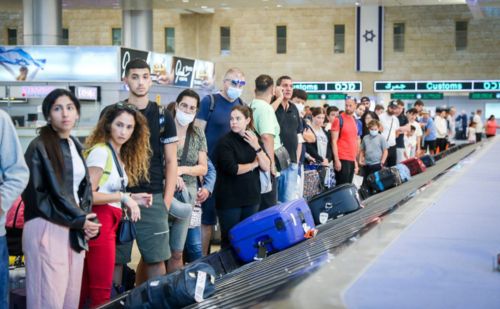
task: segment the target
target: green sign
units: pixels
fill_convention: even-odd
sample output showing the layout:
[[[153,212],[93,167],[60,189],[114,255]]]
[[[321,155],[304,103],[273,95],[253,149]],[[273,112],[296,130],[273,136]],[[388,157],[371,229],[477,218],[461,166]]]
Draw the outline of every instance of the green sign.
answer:
[[[469,93],[469,99],[474,100],[489,100],[500,99],[500,92],[472,92],[474,93]]]
[[[424,100],[443,100],[444,96],[443,93],[423,92],[425,93],[391,93],[391,99],[396,100],[415,100],[419,99]]]
[[[500,90],[500,80],[493,80],[489,81],[482,81],[474,82],[474,90]]]
[[[362,83],[357,81],[334,81],[330,82],[299,82],[293,83],[293,89],[301,89],[307,92],[318,92],[327,93],[350,92],[362,92]]]
[[[468,91],[473,89],[473,83],[468,81],[429,81],[425,82],[417,82],[417,90],[432,91]]]
[[[375,91],[385,92],[396,91],[414,91],[415,89],[415,82],[375,82],[374,85]]]
[[[347,95],[344,93],[309,93],[307,97],[308,100],[345,100],[345,99]]]

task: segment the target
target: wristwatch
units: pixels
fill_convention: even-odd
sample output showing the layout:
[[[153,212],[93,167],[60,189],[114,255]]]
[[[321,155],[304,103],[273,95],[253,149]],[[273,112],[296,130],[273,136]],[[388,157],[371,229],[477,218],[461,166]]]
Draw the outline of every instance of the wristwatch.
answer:
[[[258,153],[262,151],[262,148],[258,147],[260,148],[254,151],[257,153]]]

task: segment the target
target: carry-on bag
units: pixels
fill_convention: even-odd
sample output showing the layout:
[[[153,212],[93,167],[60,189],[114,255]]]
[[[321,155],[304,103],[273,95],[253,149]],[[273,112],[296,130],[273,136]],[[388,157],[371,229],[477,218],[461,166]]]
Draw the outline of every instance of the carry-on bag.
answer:
[[[304,183],[303,198],[308,199],[315,195],[319,194],[322,191],[323,187],[321,183],[320,173],[315,169],[308,169],[304,171],[303,175],[304,179]]]
[[[215,273],[212,267],[205,263],[195,263],[171,274],[150,279],[134,289],[129,293],[125,300],[125,308],[137,309],[156,308],[170,309],[171,308],[182,308],[203,300],[211,296],[215,293]]]
[[[400,163],[394,167],[398,169],[401,179],[401,180],[403,183],[409,181],[411,178],[411,173],[410,169],[404,164]]]
[[[24,224],[24,204],[20,195],[15,201],[12,206],[7,213],[5,226],[6,230],[6,235],[8,251],[10,256],[23,256],[22,245],[22,236]]]
[[[239,223],[230,230],[229,235],[231,244],[239,258],[244,262],[248,262],[266,257],[269,254],[283,250],[305,239],[305,234],[315,227],[313,218],[309,207],[304,199],[299,199],[293,201],[276,205],[253,215]]]
[[[397,186],[401,184],[401,179],[398,170],[394,167],[389,168],[384,168],[367,176],[366,182],[370,189],[376,192],[381,192],[393,187]]]
[[[429,155],[425,155],[421,157],[420,158],[420,159],[426,167],[430,167],[434,165],[435,165],[435,161],[433,157],[434,156]]]
[[[241,266],[243,266],[234,252],[232,248],[226,248],[203,257],[191,263],[192,264],[198,263],[202,262],[212,266],[215,272],[216,276],[220,277],[235,270]]]
[[[412,176],[425,172],[426,168],[426,165],[418,158],[411,158],[400,162],[405,165],[409,168],[411,176]]]
[[[361,208],[361,207],[356,186],[352,184],[342,184],[319,194],[310,199],[308,202],[314,221],[316,225],[323,224],[330,219],[335,219],[346,214],[356,211]]]

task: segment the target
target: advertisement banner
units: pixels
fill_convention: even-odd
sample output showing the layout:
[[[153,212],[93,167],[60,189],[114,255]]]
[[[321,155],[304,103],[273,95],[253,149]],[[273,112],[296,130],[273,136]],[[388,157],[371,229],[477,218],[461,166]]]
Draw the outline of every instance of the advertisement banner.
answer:
[[[194,66],[195,60],[191,59],[177,57],[173,57],[173,61],[174,79],[173,85],[181,87],[191,88],[193,84]]]
[[[118,51],[118,47],[105,46],[101,47],[93,46],[86,47],[68,46],[0,46],[0,81],[79,81],[106,82],[119,81]]]
[[[194,73],[193,87],[198,88],[210,89],[214,87],[215,73],[215,66],[213,62],[200,60],[195,60]]]

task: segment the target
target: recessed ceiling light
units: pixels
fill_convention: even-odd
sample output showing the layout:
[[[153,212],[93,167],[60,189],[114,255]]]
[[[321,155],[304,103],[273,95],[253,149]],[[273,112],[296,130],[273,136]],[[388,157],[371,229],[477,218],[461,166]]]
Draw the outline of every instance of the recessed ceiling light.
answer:
[[[281,8],[283,6],[281,4],[277,4],[276,7]]]
[[[209,7],[205,6],[201,6],[202,9],[207,9]]]
[[[357,0],[355,3],[356,6],[359,6],[360,4]]]
[[[190,1],[188,0],[182,0],[183,3],[188,3]]]

